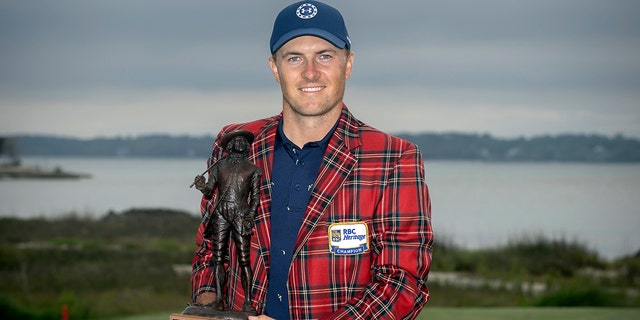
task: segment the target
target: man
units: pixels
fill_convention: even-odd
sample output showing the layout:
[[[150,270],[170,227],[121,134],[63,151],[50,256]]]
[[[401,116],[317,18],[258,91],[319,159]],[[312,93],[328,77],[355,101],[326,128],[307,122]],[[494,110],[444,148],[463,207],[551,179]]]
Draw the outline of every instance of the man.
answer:
[[[246,296],[241,310],[251,312],[255,310],[251,304],[250,295],[253,276],[249,261],[250,239],[254,222],[254,218],[260,195],[259,184],[261,173],[261,169],[247,160],[248,149],[255,136],[250,132],[243,130],[236,130],[225,135],[220,144],[221,148],[227,150],[228,154],[216,162],[208,169],[209,179],[205,184],[205,179],[202,175],[196,176],[194,183],[195,187],[202,192],[205,199],[211,199],[215,190],[218,189],[218,196],[207,226],[202,235],[204,241],[210,242],[211,254],[214,272],[216,295],[213,302],[217,310],[225,310],[222,287],[225,282],[225,272],[224,259],[228,249],[229,239],[232,235],[238,254],[238,262],[241,268],[241,283]]]
[[[260,203],[257,209],[254,234],[251,239],[251,262],[253,273],[253,304],[261,316],[249,319],[412,319],[418,315],[429,296],[426,282],[431,262],[432,245],[431,206],[425,179],[422,155],[415,145],[375,129],[357,120],[343,102],[346,81],[350,76],[354,59],[349,38],[342,16],[336,9],[317,1],[304,1],[287,6],[276,18],[270,43],[272,55],[268,62],[283,95],[282,112],[273,117],[242,124],[229,125],[221,130],[219,137],[238,129],[250,131],[256,136],[249,153],[249,159],[263,170],[260,188]],[[205,304],[216,296],[212,291],[211,250],[201,237],[214,202],[210,199],[202,199],[204,218],[196,239],[199,247],[194,256],[192,282],[192,300]],[[231,306],[241,306],[244,297],[237,279],[241,278],[234,251],[230,249],[228,290]],[[222,154],[221,146],[218,140],[213,147],[214,160]]]

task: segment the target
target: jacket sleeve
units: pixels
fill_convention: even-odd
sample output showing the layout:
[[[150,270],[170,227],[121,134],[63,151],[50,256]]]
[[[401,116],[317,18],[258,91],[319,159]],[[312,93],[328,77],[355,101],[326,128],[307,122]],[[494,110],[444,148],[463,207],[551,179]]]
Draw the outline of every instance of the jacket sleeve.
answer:
[[[372,281],[368,286],[335,313],[328,315],[325,319],[415,319],[428,299],[429,293],[426,283],[431,263],[433,236],[431,221],[431,204],[428,190],[425,180],[424,165],[421,152],[411,143],[411,147],[403,152],[391,173],[381,187],[383,192],[372,222],[372,249],[376,257],[371,267]]]

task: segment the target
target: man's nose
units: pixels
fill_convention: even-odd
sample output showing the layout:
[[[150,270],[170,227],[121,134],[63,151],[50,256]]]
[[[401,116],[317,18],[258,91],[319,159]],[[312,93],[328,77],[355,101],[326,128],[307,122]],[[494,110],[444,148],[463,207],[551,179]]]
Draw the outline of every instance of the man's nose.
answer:
[[[305,65],[305,67],[303,73],[303,77],[308,80],[314,81],[318,79],[320,74],[318,70],[317,62],[313,60],[308,60],[308,61]]]

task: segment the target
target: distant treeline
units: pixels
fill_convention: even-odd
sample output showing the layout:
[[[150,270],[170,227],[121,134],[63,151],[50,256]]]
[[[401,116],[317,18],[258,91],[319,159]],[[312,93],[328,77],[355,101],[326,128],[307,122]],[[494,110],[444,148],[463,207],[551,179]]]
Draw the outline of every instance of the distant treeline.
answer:
[[[545,161],[568,162],[640,162],[640,140],[619,135],[612,137],[600,135],[579,135],[575,134],[549,135],[527,138],[502,139],[486,134],[446,133],[397,134],[397,135],[415,143],[420,147],[426,160],[471,160],[494,161]],[[209,157],[214,136],[189,136],[149,135],[148,136],[108,138],[84,139],[49,136],[13,136],[20,156],[71,156],[94,157],[152,157],[171,158],[194,157]]]
[[[548,135],[529,138],[501,139],[487,135],[455,133],[444,134],[424,133],[423,134],[405,135],[400,136],[415,143],[422,149],[425,159],[443,159],[501,161],[545,161],[568,162],[640,162],[640,140],[625,137],[621,135],[610,137],[599,135],[578,135],[574,134],[554,135]]]

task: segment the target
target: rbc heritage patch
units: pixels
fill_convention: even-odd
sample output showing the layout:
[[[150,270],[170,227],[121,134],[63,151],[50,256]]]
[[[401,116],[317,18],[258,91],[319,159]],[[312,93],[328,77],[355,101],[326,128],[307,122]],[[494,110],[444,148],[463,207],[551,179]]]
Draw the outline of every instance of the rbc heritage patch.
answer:
[[[360,254],[369,251],[369,237],[367,225],[363,222],[348,222],[346,223],[334,223],[329,226],[328,235],[330,240],[329,243],[329,248],[332,253],[336,255],[349,255]]]

